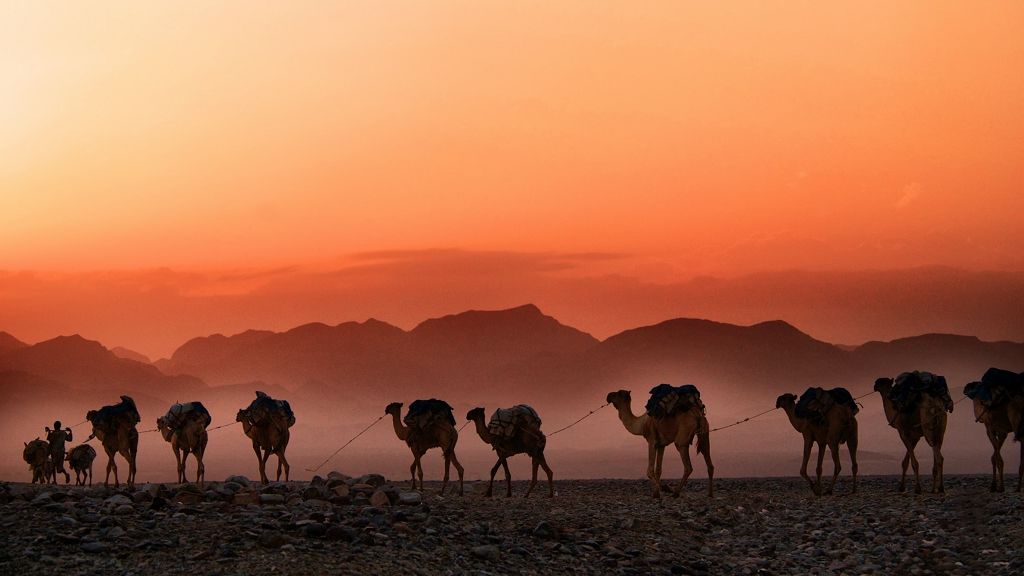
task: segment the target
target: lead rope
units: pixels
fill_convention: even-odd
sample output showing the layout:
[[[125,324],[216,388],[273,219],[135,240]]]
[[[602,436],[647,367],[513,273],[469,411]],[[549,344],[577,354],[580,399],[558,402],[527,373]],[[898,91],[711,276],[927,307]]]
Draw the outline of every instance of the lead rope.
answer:
[[[317,466],[314,468],[306,468],[307,471],[315,472],[325,465],[326,463],[363,434],[382,420],[386,415],[381,415],[378,419],[373,422],[340,447]]]
[[[574,422],[546,436],[549,437],[569,429],[578,424],[595,413],[611,404],[610,403],[606,403],[601,406],[597,408],[592,410],[585,415]]]

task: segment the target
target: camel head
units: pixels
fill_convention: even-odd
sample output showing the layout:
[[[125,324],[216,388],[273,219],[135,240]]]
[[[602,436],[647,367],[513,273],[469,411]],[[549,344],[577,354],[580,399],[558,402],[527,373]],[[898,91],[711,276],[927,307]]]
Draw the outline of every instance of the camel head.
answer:
[[[885,377],[876,379],[873,387],[874,391],[882,393],[883,395],[887,393],[893,387],[894,380],[890,378],[883,378]]]
[[[160,417],[156,419],[157,428],[161,435],[166,441],[170,442],[172,438],[173,434],[173,430],[168,426],[165,417]]]
[[[400,416],[401,408],[403,407],[403,403],[398,402],[394,402],[387,405],[385,409],[384,413],[388,415],[395,415]]]
[[[482,407],[478,407],[471,410],[467,413],[466,418],[469,421],[474,421],[478,419],[482,421],[485,417],[485,409]]]
[[[627,390],[619,390],[617,391],[608,393],[606,397],[606,402],[612,404],[617,409],[623,406],[629,406],[631,403],[631,393]]]
[[[98,414],[98,411],[94,410],[90,410],[89,412],[88,410],[86,417],[88,422],[95,424],[96,422],[96,418]]]
[[[963,392],[964,395],[972,399],[976,396],[979,388],[982,384],[981,382],[971,382],[966,385]]]
[[[248,409],[240,409],[236,415],[236,421],[244,423],[250,423],[250,417]]]
[[[785,408],[791,406],[795,406],[797,398],[796,394],[787,393],[780,395],[777,399],[776,404],[776,408]]]

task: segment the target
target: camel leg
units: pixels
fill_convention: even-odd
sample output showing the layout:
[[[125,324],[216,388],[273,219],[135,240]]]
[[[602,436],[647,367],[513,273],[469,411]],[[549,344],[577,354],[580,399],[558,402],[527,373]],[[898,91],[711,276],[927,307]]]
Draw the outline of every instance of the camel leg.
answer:
[[[492,468],[490,474],[490,479],[485,497],[491,497],[492,495],[493,482],[497,472],[501,466],[501,459],[499,459]]]
[[[823,463],[825,452],[825,444],[818,442],[816,473],[816,478],[815,493],[820,496],[822,492],[822,483],[821,481],[823,469]]]
[[[682,494],[689,478],[693,471],[693,467],[689,452],[689,442],[684,443],[676,442],[676,447],[681,457],[684,468],[684,471],[674,495],[678,496]]]
[[[266,465],[272,453],[271,449],[267,448],[268,449],[263,450],[260,457],[260,465],[261,481],[263,485],[269,484],[269,479],[266,473]]]
[[[1024,485],[1024,439],[1020,443],[1020,457],[1018,479],[1017,491],[1020,492],[1022,491],[1022,485]]]
[[[937,444],[932,447],[933,451],[933,473],[932,492],[942,494],[944,493],[944,458],[941,452],[941,444]]]
[[[501,462],[505,473],[506,483],[506,496],[507,498],[512,496],[511,483],[511,475],[509,467],[507,463],[507,458],[502,457]]]
[[[553,485],[553,473],[546,461],[546,459],[542,453],[539,457],[539,461],[540,465],[547,475],[549,491],[549,498],[553,498],[554,494]]]
[[[653,496],[660,499],[660,487],[655,478],[655,463],[657,450],[653,443],[649,443],[649,451],[647,475],[652,485]]]
[[[851,461],[852,476],[853,482],[852,493],[857,493],[858,471],[857,456],[856,458],[857,448],[857,437],[848,440],[848,449]]]
[[[195,452],[195,458],[197,462],[197,467],[196,482],[198,486],[202,489],[204,484],[205,476],[205,468],[203,460],[203,452],[205,452],[201,449]]]
[[[708,496],[713,498],[713,491],[714,467],[710,453],[710,449],[709,442],[707,442],[701,451],[705,461],[708,478]]]
[[[187,482],[185,472],[187,459],[189,452],[186,448],[180,450],[176,450],[175,454],[177,459],[178,473],[178,483],[183,484]]]
[[[537,482],[538,471],[539,467],[539,461],[537,458],[531,457],[532,473],[531,477],[531,481],[526,492],[524,497],[528,498],[530,495]]]
[[[906,491],[906,477],[908,468],[910,461],[912,451],[908,447],[904,457],[901,464],[902,468],[901,478],[899,484],[898,488],[898,492],[902,493]]]
[[[915,494],[920,494],[922,491],[920,480],[919,469],[919,463],[912,449],[910,452],[910,460],[912,468],[914,473],[915,481]]]
[[[661,481],[663,474],[663,469],[664,447],[659,447],[657,452],[656,463],[656,473],[660,487],[664,488],[666,487],[662,485]]]
[[[416,463],[418,480],[419,481],[420,489],[423,490],[424,488],[424,481],[423,479],[424,475],[422,465],[422,453],[417,459]],[[442,486],[441,495],[445,494],[444,493],[444,485]]]
[[[826,494],[833,495],[836,482],[841,470],[841,463],[840,459],[839,446],[838,442],[833,442],[829,444],[830,453],[834,463],[834,471],[832,479]]]
[[[993,469],[993,477],[990,489],[993,492],[1000,492],[1004,491],[1004,461],[1001,455],[1001,448],[1005,441],[1005,435],[993,431],[989,431],[988,435],[993,448],[993,454],[991,458]]]
[[[458,460],[453,447],[451,454],[452,464],[455,468],[459,478],[459,495],[462,496],[464,495],[464,468]]]
[[[443,479],[442,488],[442,495],[444,494],[445,488],[449,482],[450,474],[451,456],[449,452],[445,451],[444,456],[445,471]]]
[[[290,472],[290,466],[285,455],[285,448],[281,448],[275,452],[278,459],[277,480],[279,483],[283,466],[285,482],[289,482]]]
[[[810,437],[804,437],[804,444],[802,460],[802,464],[800,470],[800,475],[807,481],[814,492],[817,493],[814,483],[810,478],[807,471],[807,467],[809,462],[813,442]]]
[[[414,491],[416,488],[416,474],[417,460],[414,455],[414,460],[410,467],[411,479],[411,486]]]

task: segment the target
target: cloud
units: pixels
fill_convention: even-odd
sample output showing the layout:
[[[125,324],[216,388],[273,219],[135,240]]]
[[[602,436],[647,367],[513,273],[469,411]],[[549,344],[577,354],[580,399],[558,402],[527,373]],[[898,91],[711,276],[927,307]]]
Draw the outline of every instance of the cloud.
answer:
[[[917,182],[913,182],[904,186],[901,191],[899,199],[895,203],[895,208],[900,209],[905,208],[917,200],[920,196],[922,192],[922,185]]]

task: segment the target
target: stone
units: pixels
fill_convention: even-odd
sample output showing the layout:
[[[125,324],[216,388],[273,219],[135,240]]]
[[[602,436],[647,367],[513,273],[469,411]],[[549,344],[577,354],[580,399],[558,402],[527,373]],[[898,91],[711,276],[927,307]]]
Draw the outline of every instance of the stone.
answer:
[[[284,504],[286,500],[284,495],[280,494],[270,493],[259,494],[259,503],[266,505],[273,505]]]
[[[116,494],[111,496],[105,500],[106,504],[114,506],[125,505],[129,505],[133,503],[132,499],[122,494]]]
[[[92,554],[105,552],[107,549],[107,545],[97,541],[91,541],[87,542],[83,542],[80,546],[80,549],[84,552]]]
[[[250,480],[246,477],[242,475],[233,475],[225,478],[225,483],[232,483],[237,484],[244,487],[250,485]]]
[[[557,537],[557,531],[548,521],[540,521],[535,527],[531,533],[536,537],[542,539],[551,539]]]
[[[236,505],[242,505],[259,504],[261,500],[261,496],[255,492],[244,491],[233,494],[231,502]]]
[[[350,488],[346,483],[342,483],[337,485],[333,488],[333,492],[335,496],[343,497],[348,498],[350,494]]]
[[[406,506],[414,506],[422,504],[422,494],[418,492],[401,492],[398,497],[398,504]]]
[[[371,495],[370,500],[370,504],[375,507],[381,507],[390,506],[390,500],[385,492],[380,490],[377,490]]]
[[[367,484],[375,488],[381,486],[387,482],[385,477],[379,474],[366,474],[355,479],[355,484]]]

